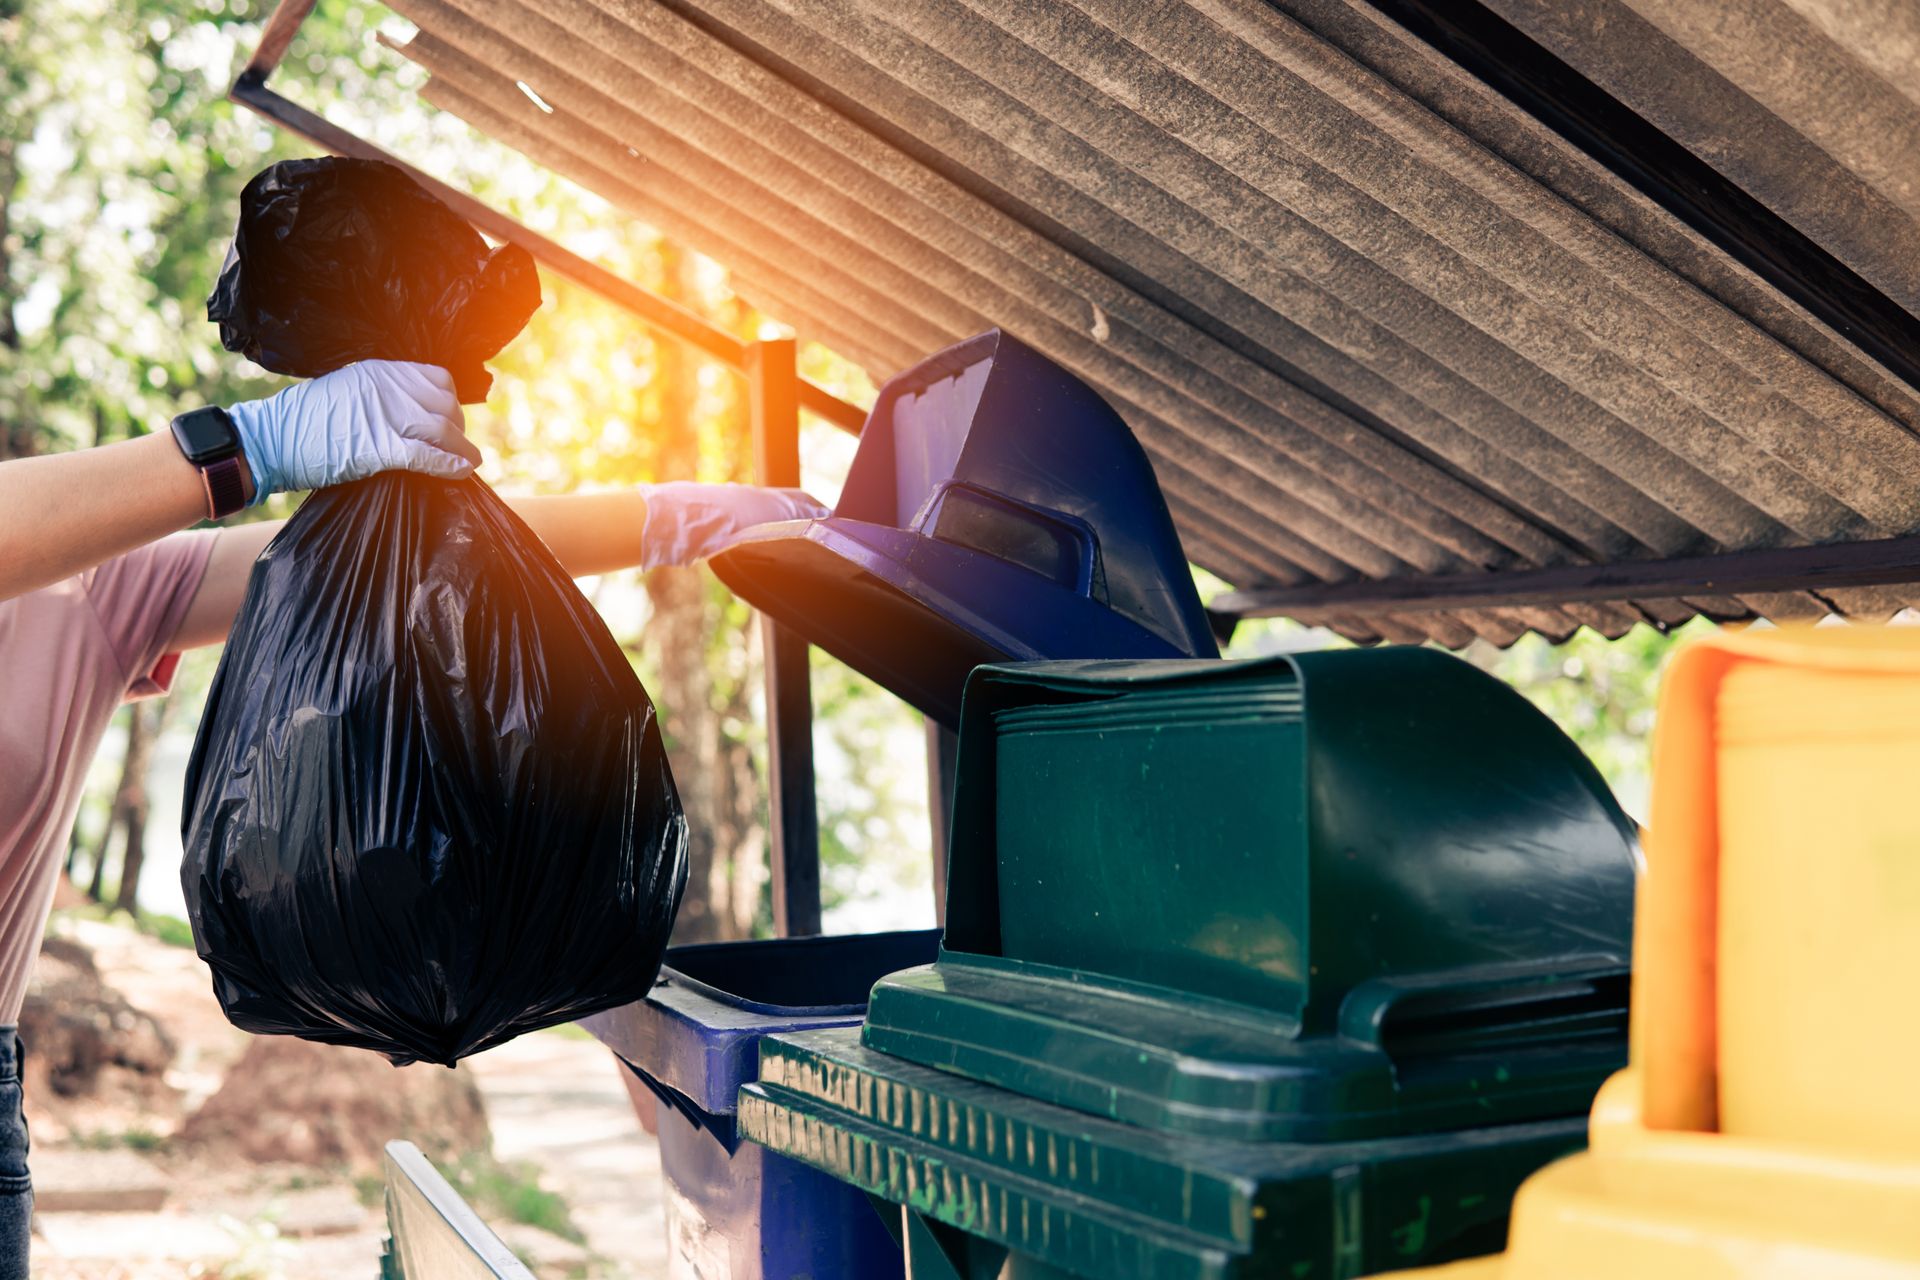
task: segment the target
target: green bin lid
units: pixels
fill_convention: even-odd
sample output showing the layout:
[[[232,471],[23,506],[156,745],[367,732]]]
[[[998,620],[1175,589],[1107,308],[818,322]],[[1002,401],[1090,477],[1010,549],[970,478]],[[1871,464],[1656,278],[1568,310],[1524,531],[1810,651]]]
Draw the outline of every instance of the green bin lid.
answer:
[[[1604,1076],[1624,1064],[1636,831],[1578,748],[1519,694],[1466,662],[1429,649],[1330,651],[1249,661],[1056,662],[980,668],[965,695],[949,864],[948,926],[939,963],[884,978],[874,991],[863,1038],[869,1047],[1070,1107],[1151,1127],[1241,1139],[1319,1141],[1583,1113]]]

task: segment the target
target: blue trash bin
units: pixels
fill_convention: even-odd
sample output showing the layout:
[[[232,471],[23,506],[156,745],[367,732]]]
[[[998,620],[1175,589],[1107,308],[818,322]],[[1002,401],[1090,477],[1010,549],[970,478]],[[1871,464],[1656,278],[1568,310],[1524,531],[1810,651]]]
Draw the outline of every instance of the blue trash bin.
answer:
[[[766,1035],[798,1030],[861,1025],[871,987],[880,977],[936,959],[941,933],[927,930],[844,937],[825,937],[686,946],[669,949],[658,980],[647,1000],[591,1016],[581,1024],[611,1048],[660,1101],[658,1139],[667,1191],[670,1246],[692,1274],[743,1280],[891,1280],[904,1276],[903,1252],[889,1228],[862,1193],[795,1160],[739,1140],[734,1123],[739,1086],[757,1079],[759,1042]]]

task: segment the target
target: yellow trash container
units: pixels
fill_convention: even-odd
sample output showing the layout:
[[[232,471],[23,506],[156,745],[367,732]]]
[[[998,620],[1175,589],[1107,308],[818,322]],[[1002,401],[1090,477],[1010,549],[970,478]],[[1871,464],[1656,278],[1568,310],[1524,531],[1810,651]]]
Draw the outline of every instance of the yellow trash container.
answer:
[[[1920,1280],[1920,630],[1841,628],[1729,634],[1684,647],[1665,678],[1656,730],[1648,866],[1637,905],[1632,1061],[1595,1098],[1589,1150],[1538,1172],[1517,1195],[1506,1254],[1412,1275],[1459,1280],[1719,1280],[1723,1277]]]

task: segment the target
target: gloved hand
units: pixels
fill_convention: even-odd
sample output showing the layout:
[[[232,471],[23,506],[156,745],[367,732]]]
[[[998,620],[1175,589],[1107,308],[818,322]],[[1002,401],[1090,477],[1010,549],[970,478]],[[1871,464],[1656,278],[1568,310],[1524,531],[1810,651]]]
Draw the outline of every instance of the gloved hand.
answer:
[[[829,509],[799,489],[773,488],[739,484],[708,484],[680,481],[638,485],[647,507],[642,536],[642,569],[689,565],[728,546],[742,531],[761,524],[816,518],[829,514]]]
[[[435,365],[368,359],[293,385],[266,399],[239,403],[230,408],[254,482],[253,506],[274,492],[317,488],[364,478],[384,470],[403,469],[454,479],[465,477],[480,460],[480,453],[463,435],[463,416],[451,375]]]

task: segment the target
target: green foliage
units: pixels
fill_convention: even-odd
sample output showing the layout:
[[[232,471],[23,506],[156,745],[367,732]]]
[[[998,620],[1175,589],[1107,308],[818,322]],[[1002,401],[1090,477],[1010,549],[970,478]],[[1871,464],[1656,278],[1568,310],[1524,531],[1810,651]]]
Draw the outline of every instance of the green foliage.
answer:
[[[1651,768],[1650,747],[1660,679],[1676,645],[1689,638],[1714,631],[1714,623],[1698,618],[1667,634],[1643,624],[1613,642],[1585,628],[1564,644],[1555,647],[1537,635],[1528,635],[1503,652],[1478,644],[1466,656],[1516,687],[1565,731],[1596,765],[1629,813],[1642,821],[1646,817]]]
[[[591,1033],[576,1023],[563,1023],[545,1029],[541,1034],[551,1035],[564,1039],[580,1041],[592,1041],[594,1038]]]
[[[231,21],[222,0],[183,5],[154,0],[47,0],[33,4],[32,18],[8,19],[0,47],[0,117],[15,148],[5,191],[5,276],[0,288],[17,332],[17,347],[0,346],[0,422],[30,426],[45,449],[142,434],[190,403],[226,401],[272,389],[261,371],[219,353],[201,307],[225,246],[238,189],[266,155],[283,145],[251,117],[241,118],[221,100],[231,69],[256,34],[252,23]]]
[[[141,932],[168,945],[190,949],[195,946],[191,925],[185,919],[165,914],[142,912],[136,917],[136,925]]]
[[[541,1186],[537,1167],[528,1162],[505,1163],[486,1156],[473,1156],[443,1171],[449,1183],[484,1218],[502,1219],[527,1224],[578,1244],[586,1239],[573,1220],[563,1197]]]
[[[820,800],[820,839],[823,910],[845,914],[831,933],[933,925],[924,720],[910,707],[822,651],[814,650],[811,665],[817,727],[815,734],[816,770]]]
[[[529,1162],[504,1163],[489,1156],[475,1155],[439,1170],[453,1188],[484,1220],[517,1222],[536,1227],[577,1244],[586,1242],[583,1234],[573,1221],[564,1198],[540,1185],[538,1168]],[[386,1181],[381,1174],[366,1174],[354,1178],[355,1197],[367,1208],[378,1208],[385,1203]]]
[[[171,1141],[166,1137],[143,1128],[135,1128],[124,1131],[96,1131],[75,1135],[70,1140],[71,1145],[88,1150],[108,1150],[123,1149],[146,1153],[168,1150]]]
[[[190,949],[195,945],[190,924],[179,917],[158,913],[141,912],[136,915],[115,909],[107,903],[85,903],[53,912],[49,919],[49,930],[60,920],[81,919],[130,927],[165,944]]]

